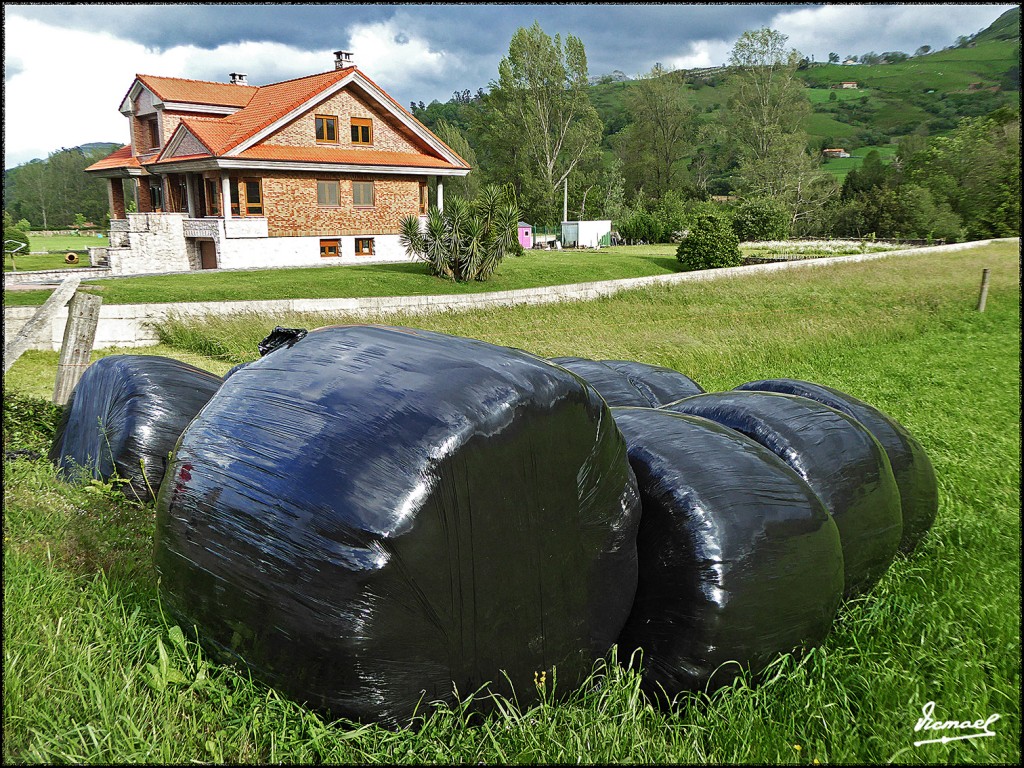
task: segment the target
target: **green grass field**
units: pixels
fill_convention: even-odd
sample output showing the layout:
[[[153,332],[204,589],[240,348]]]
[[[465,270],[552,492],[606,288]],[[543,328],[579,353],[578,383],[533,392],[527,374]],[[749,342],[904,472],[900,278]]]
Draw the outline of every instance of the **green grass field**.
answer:
[[[106,247],[109,243],[108,236],[97,237],[93,235],[65,235],[42,236],[30,234],[29,239],[29,250],[33,252],[58,253],[63,254],[69,251],[83,252],[89,247]]]
[[[457,283],[430,276],[424,263],[405,263],[227,272],[209,272],[85,281],[86,290],[99,293],[106,304],[123,304],[351,297],[480,293],[576,283],[661,275],[680,271],[674,244],[657,244],[646,246],[617,246],[594,251],[528,251],[524,256],[505,259],[495,274],[486,282]],[[39,306],[50,294],[53,289],[4,291],[5,306]]]
[[[109,240],[107,236],[99,237],[82,235],[60,236],[43,236],[30,234],[28,247],[21,252],[14,255],[13,266],[18,271],[30,271],[89,266],[90,262],[87,253],[87,247],[99,247],[109,245]],[[69,265],[64,262],[64,258],[68,252],[75,252],[79,257],[79,264]],[[4,272],[12,271],[12,256],[4,252]]]
[[[929,254],[628,292],[597,301],[379,319],[518,347],[538,354],[633,359],[677,368],[713,392],[759,377],[790,376],[835,386],[886,411],[919,439],[935,465],[941,505],[934,529],[910,558],[899,558],[872,592],[845,604],[826,643],[801,659],[783,654],[760,684],[744,679],[728,690],[682,698],[670,712],[651,708],[638,693],[636,676],[614,666],[569,701],[503,711],[471,725],[462,710],[429,710],[417,730],[395,732],[329,720],[250,680],[243,670],[213,664],[161,611],[152,564],[153,509],[128,503],[103,485],[69,486],[56,481],[47,462],[15,457],[4,462],[4,761],[11,763],[544,763],[1018,764],[1020,760],[1020,280],[1017,243],[1000,243],[954,253]],[[165,326],[165,346],[138,351],[179,356],[220,374],[234,361],[257,358],[255,343],[276,324],[304,326],[353,321],[339,315],[259,318]],[[17,398],[19,391],[45,395],[52,391],[57,354],[37,351],[21,358],[5,378],[4,450],[47,447],[53,409]],[[999,714],[994,737],[915,747],[915,724],[929,700],[943,719],[973,720]],[[981,269],[992,270],[987,310],[974,311]],[[220,344],[218,361],[199,354]]]
[[[65,259],[66,253],[55,253],[51,254],[43,254],[15,255],[14,259],[9,255],[5,254],[4,263],[4,272],[14,271],[29,271],[86,267],[91,265],[89,257],[85,253],[78,254],[79,260],[77,264],[66,264]]]

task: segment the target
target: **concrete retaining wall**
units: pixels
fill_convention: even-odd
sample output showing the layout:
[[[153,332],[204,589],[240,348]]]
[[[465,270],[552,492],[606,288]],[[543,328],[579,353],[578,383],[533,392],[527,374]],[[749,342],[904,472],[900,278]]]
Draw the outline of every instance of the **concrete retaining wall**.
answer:
[[[58,283],[67,277],[72,276],[78,277],[83,280],[106,277],[110,275],[110,270],[106,267],[84,267],[70,268],[16,272],[5,272],[4,277],[4,284],[5,288],[15,285],[21,285],[31,283],[41,283],[36,288],[43,289],[51,288],[53,283]]]
[[[95,348],[116,347],[141,347],[158,343],[158,338],[150,323],[172,316],[195,317],[249,314],[264,316],[272,323],[275,315],[300,312],[362,315],[397,312],[422,313],[521,304],[532,304],[591,299],[612,295],[621,291],[657,285],[671,285],[690,281],[709,280],[794,269],[802,269],[929,253],[957,251],[990,244],[998,239],[886,252],[763,264],[616,280],[474,294],[322,299],[287,299],[283,300],[120,305],[102,305],[95,344]],[[31,349],[59,350],[68,313],[65,307],[32,341]],[[6,344],[34,314],[36,307],[5,307],[4,335]],[[1004,241],[1019,241],[1019,238],[1005,238]]]

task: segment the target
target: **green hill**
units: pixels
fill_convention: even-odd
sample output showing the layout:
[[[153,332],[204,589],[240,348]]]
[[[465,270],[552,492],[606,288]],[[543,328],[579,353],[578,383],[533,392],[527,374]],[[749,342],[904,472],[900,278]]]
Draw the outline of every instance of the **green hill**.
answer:
[[[825,165],[841,179],[847,171],[859,164],[869,148],[889,148],[882,156],[891,157],[900,138],[913,133],[935,135],[953,130],[961,118],[985,115],[1003,106],[1019,108],[1020,102],[1020,8],[1005,12],[989,27],[966,40],[964,46],[944,49],[891,64],[813,64],[797,72],[806,85],[812,112],[804,125],[811,147],[844,147],[854,157],[831,161]],[[726,68],[693,72],[680,71],[665,75],[676,81],[701,120],[713,121],[728,99]],[[616,135],[629,122],[628,95],[635,82],[600,83],[589,87],[590,98],[604,124],[604,151],[611,153]],[[838,87],[844,80],[857,82],[857,89]]]

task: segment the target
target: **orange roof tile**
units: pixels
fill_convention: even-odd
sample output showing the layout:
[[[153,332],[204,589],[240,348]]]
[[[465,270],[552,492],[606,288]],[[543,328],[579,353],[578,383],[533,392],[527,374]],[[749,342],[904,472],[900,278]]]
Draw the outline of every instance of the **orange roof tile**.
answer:
[[[218,154],[218,148],[226,144],[238,127],[230,118],[214,119],[192,118],[182,118],[181,123],[213,154]]]
[[[91,165],[84,170],[89,171],[93,171],[132,167],[137,168],[141,167],[139,161],[132,154],[130,145],[126,145],[104,158]]]
[[[216,106],[245,107],[260,89],[255,86],[230,84],[136,74],[137,79],[163,101],[183,102]]]
[[[386,151],[367,149],[349,149],[325,147],[299,147],[261,144],[250,148],[237,155],[240,159],[254,159],[278,161],[337,163],[360,165],[448,168],[456,167],[444,159],[417,153]]]
[[[181,122],[214,157],[222,157],[295,109],[350,75],[356,68],[349,67],[258,87],[142,75],[137,75],[138,80],[163,100],[239,107],[238,111],[220,118],[183,116]],[[326,147],[254,146],[240,153],[239,158],[275,161],[320,162],[366,165],[437,168],[469,168],[469,164],[441,142],[461,163],[453,163],[430,154],[379,151],[365,148],[345,149]],[[366,78],[401,114],[430,134],[417,119],[371,80]],[[146,160],[145,165],[206,157],[200,153],[184,157]],[[99,170],[100,163],[92,167]]]

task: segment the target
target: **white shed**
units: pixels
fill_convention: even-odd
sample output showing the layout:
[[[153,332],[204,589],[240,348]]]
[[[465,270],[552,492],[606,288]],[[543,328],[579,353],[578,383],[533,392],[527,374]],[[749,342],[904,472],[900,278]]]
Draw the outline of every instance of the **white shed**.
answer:
[[[586,247],[593,248],[610,244],[611,220],[594,220],[590,221],[564,221],[561,226],[562,234],[562,245],[566,247]]]

